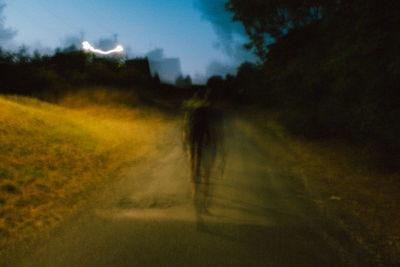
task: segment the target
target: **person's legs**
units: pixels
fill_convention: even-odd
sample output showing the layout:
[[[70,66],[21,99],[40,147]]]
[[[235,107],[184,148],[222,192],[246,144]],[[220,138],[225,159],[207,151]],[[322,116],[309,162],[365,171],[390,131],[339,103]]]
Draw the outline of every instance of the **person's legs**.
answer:
[[[192,147],[190,155],[191,155],[191,167],[192,189],[192,199],[196,215],[197,225],[198,228],[204,228],[204,221],[202,215],[210,213],[207,208],[210,203],[211,197],[211,190],[210,179],[211,173],[213,166],[215,157],[213,151],[209,151],[210,148],[204,147],[197,143],[195,143]]]
[[[210,176],[211,172],[210,166],[204,166],[202,182],[201,195],[202,193],[202,210],[204,213],[209,214],[208,208],[210,207],[212,195]]]
[[[196,143],[192,145],[190,156],[191,172],[191,176],[193,187],[192,195],[193,197],[196,195],[198,187],[196,185],[201,183],[201,169],[200,171],[201,163],[201,155],[199,147],[200,146]]]
[[[201,164],[201,149],[198,143],[192,145],[190,156],[191,171],[192,187],[192,199],[195,210],[197,223],[197,227],[202,227],[204,223],[201,215],[202,213],[203,200],[202,187]]]
[[[213,146],[209,146],[203,151],[202,172],[203,192],[203,196],[204,202],[203,204],[205,213],[209,214],[208,208],[210,208],[212,199],[212,176],[211,178],[212,173],[215,163],[215,150]]]

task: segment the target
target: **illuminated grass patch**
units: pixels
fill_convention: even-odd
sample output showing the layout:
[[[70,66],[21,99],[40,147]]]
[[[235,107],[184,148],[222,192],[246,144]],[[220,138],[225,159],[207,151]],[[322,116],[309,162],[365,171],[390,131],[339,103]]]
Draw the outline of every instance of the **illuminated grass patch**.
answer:
[[[161,116],[115,103],[100,104],[85,100],[80,96],[70,96],[63,105],[54,105],[29,98],[10,96],[0,96],[0,250],[18,240],[26,238],[37,232],[52,227],[77,208],[93,189],[100,188],[116,178],[119,169],[130,162],[151,151],[150,144],[154,143],[156,136],[164,122]],[[82,104],[78,107],[68,107],[68,101]]]

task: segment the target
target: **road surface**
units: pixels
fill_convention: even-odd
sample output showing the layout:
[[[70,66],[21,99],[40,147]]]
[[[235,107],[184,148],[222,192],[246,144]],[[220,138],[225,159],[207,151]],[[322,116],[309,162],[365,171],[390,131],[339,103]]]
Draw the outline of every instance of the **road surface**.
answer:
[[[25,248],[19,248],[2,259],[1,266],[52,266],[83,266],[87,267],[94,266],[364,266],[362,256],[340,229],[320,214],[295,174],[279,162],[279,158],[242,130],[232,119],[227,122],[226,138],[227,156],[224,178],[216,180],[211,186],[212,198],[209,215],[203,215],[205,226],[199,230],[191,200],[191,187],[187,162],[182,150],[179,122],[165,131],[159,143],[154,145],[154,152],[123,171],[123,178],[98,196],[86,209],[61,225],[48,236]],[[261,138],[274,138],[267,134]]]

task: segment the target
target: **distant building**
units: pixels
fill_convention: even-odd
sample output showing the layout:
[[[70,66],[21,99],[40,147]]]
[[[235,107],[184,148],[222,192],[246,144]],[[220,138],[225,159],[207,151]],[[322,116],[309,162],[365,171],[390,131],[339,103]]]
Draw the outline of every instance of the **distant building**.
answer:
[[[154,76],[157,72],[161,81],[173,84],[180,75],[182,75],[180,60],[179,58],[162,58],[158,59],[149,59],[149,65],[151,73]]]

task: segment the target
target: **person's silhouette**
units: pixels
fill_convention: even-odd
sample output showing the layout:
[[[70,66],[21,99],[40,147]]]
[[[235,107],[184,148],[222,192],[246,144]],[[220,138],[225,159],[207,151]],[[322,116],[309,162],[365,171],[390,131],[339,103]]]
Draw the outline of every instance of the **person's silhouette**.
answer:
[[[213,104],[213,100],[210,96],[210,91],[206,91],[203,97],[199,97],[199,93],[187,102],[185,106],[186,110],[185,115],[183,131],[183,138],[184,148],[187,153],[190,165],[192,186],[192,198],[197,218],[198,226],[203,226],[202,214],[209,214],[208,209],[211,199],[211,177],[217,157],[220,159],[219,169],[222,176],[225,160],[224,144],[223,119],[222,112]]]

